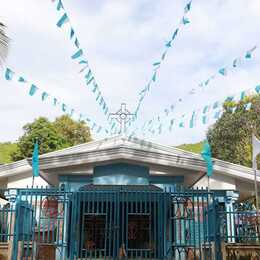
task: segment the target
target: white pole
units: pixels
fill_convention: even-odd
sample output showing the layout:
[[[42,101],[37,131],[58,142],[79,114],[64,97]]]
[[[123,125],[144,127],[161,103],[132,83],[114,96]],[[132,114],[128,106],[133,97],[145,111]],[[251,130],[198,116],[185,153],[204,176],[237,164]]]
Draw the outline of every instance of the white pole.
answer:
[[[254,169],[254,177],[255,187],[255,191],[256,205],[256,210],[258,214],[259,207],[258,194],[257,176],[257,171],[258,170]]]

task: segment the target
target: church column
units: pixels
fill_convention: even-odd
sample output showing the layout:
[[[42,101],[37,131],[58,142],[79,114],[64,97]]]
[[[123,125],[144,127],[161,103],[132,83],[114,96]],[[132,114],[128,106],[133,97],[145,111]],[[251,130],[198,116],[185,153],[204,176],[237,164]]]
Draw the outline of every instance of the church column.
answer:
[[[234,204],[237,200],[239,195],[233,191],[227,191],[226,194],[225,201],[226,219],[226,223],[227,241],[229,243],[235,243],[235,219]]]

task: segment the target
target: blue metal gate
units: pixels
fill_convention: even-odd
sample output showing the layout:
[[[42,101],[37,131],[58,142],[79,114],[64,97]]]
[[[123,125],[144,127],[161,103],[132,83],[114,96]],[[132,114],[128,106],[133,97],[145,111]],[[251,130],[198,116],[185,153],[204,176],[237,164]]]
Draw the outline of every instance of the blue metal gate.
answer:
[[[254,211],[240,211],[226,212],[224,205],[220,206],[213,192],[205,190],[162,190],[155,186],[102,186],[88,185],[75,192],[71,192],[58,189],[30,189],[16,190],[16,194],[13,198],[13,202],[0,209],[0,242],[12,244],[12,260],[36,259],[41,260],[108,259],[161,259],[182,260],[187,259],[212,260],[222,260],[221,243],[236,242],[254,244],[259,243],[259,215]]]

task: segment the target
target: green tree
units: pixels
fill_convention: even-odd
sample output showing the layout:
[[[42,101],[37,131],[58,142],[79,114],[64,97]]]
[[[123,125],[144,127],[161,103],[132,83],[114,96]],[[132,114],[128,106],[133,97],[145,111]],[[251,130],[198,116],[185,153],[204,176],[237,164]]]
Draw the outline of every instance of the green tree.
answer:
[[[61,116],[53,122],[49,121],[47,118],[41,117],[35,120],[34,122],[26,124],[23,128],[24,132],[23,136],[20,137],[17,144],[17,150],[11,154],[12,160],[15,161],[26,158],[31,157],[32,155],[35,140],[38,140],[39,146],[39,153],[42,154],[54,151],[68,147],[73,145],[82,143],[90,141],[91,137],[89,129],[84,122],[76,122],[71,119],[67,116]]]
[[[89,127],[87,127],[85,122],[83,121],[76,121],[72,120],[69,116],[65,115],[59,117],[55,120],[53,124],[59,134],[64,138],[64,142],[63,146],[66,147],[74,146],[75,145],[88,142],[92,140],[90,131]]]
[[[224,103],[224,112],[220,119],[208,130],[207,135],[208,140],[212,148],[212,152],[213,156],[219,159],[246,166],[252,167],[252,132],[254,132],[256,136],[260,137],[260,95],[254,95],[256,96],[245,97],[242,101],[238,102],[229,101]],[[250,103],[250,101],[252,105],[250,109],[246,109],[246,104]],[[258,160],[258,166],[260,166],[260,160]]]

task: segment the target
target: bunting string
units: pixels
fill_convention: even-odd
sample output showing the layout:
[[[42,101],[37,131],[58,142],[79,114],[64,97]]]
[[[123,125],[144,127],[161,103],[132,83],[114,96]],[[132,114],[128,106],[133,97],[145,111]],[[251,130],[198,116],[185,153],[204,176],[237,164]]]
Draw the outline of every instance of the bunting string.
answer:
[[[245,62],[249,60],[253,57],[253,52],[257,49],[257,45],[256,45],[245,52],[240,56],[234,59],[233,60],[230,65],[219,68],[216,73],[212,75],[205,80],[200,82],[198,85],[191,89],[182,97],[177,99],[169,106],[164,109],[162,114],[156,116],[152,119],[145,122],[146,125],[149,121],[151,124],[156,122],[160,122],[160,118],[165,116],[168,117],[175,111],[177,105],[178,105],[185,102],[184,101],[188,98],[197,94],[201,91],[207,90],[210,85],[211,82],[219,76],[220,77],[226,77],[230,74],[231,70],[238,68]]]
[[[105,115],[107,120],[109,119],[109,108],[102,93],[94,75],[92,70],[89,65],[89,61],[80,45],[79,39],[76,34],[75,30],[70,21],[68,14],[65,10],[62,0],[52,0],[53,3],[57,2],[56,8],[57,12],[62,13],[56,25],[60,29],[66,29],[66,23],[67,25],[68,33],[68,37],[72,43],[75,50],[71,56],[72,60],[77,63],[80,69],[79,74],[83,75],[83,79],[87,87],[91,92],[94,96],[97,104],[102,110],[103,114]]]
[[[12,81],[17,82],[24,85],[28,87],[28,95],[32,97],[36,96],[38,94],[40,97],[42,102],[46,102],[48,99],[52,105],[53,106],[58,108],[64,113],[70,116],[70,117],[80,121],[85,121],[90,128],[92,132],[97,133],[102,133],[109,134],[108,130],[102,126],[97,124],[94,120],[91,119],[87,116],[82,113],[77,112],[76,110],[72,108],[64,102],[54,96],[53,97],[50,93],[40,89],[38,86],[26,79],[26,77],[22,76],[16,76],[16,74],[14,71],[7,67],[5,70],[4,75],[4,79],[8,81]]]
[[[157,134],[161,134],[165,131],[172,132],[173,128],[192,128],[196,127],[199,123],[203,125],[209,124],[211,122],[219,119],[224,111],[223,104],[227,101],[231,101],[238,102],[243,100],[247,97],[254,94],[260,94],[260,84],[252,88],[247,89],[219,100],[215,101],[210,104],[204,106],[182,115],[178,117],[172,117],[169,121],[165,122],[158,118],[156,124],[151,120],[143,124],[140,129],[136,129],[141,131],[144,136],[148,132],[153,135]],[[251,108],[251,102],[245,103],[245,109],[248,110]],[[237,108],[235,105],[232,109],[232,112],[235,112]]]
[[[143,102],[145,97],[146,97],[150,90],[153,85],[157,80],[159,72],[161,66],[165,60],[170,49],[173,45],[174,40],[175,41],[178,34],[181,29],[186,25],[190,23],[190,21],[188,17],[189,11],[190,13],[192,1],[191,1],[186,4],[186,5],[184,9],[184,13],[180,21],[179,25],[170,38],[165,44],[164,49],[159,59],[155,61],[152,65],[153,69],[152,75],[149,81],[139,94],[139,98],[137,107],[136,108],[134,114],[135,112],[134,122],[137,118],[137,117],[140,107]]]

